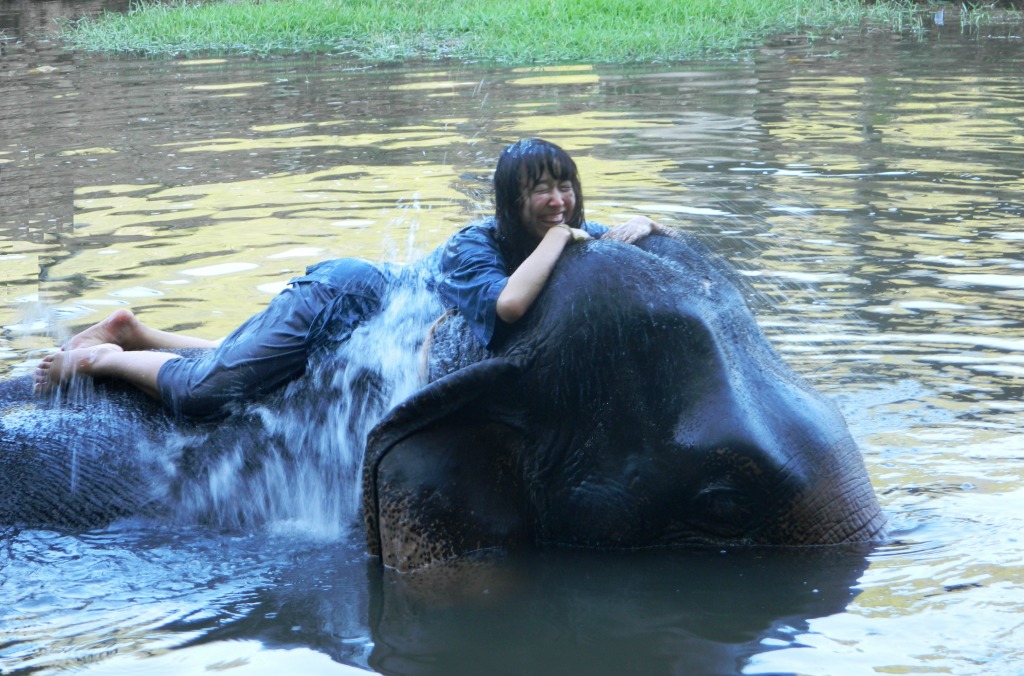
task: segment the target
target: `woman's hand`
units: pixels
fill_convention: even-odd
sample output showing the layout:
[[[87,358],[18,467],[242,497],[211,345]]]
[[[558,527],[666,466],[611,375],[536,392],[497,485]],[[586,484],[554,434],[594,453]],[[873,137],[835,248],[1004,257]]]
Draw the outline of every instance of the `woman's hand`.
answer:
[[[646,236],[656,232],[660,232],[661,228],[652,220],[645,216],[635,216],[628,221],[619,225],[613,227],[602,236],[602,239],[618,241],[631,244]]]
[[[571,236],[570,242],[573,243],[592,239],[591,235],[583,229],[577,228],[572,228],[567,225],[562,225],[561,228],[568,230]]]

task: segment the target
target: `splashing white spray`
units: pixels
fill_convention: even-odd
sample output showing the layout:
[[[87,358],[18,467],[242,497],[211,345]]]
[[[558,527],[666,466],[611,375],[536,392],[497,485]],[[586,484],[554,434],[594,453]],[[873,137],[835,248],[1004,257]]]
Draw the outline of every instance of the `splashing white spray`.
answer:
[[[248,406],[262,426],[259,449],[248,447],[243,439],[222,453],[202,479],[179,498],[179,514],[187,518],[211,519],[224,525],[265,524],[272,529],[325,540],[344,538],[352,529],[359,514],[361,495],[361,469],[367,435],[387,412],[421,386],[420,349],[428,327],[442,311],[439,302],[422,284],[403,284],[389,293],[381,313],[361,325],[327,358],[314,360],[305,376],[289,385],[283,394],[270,403]]]

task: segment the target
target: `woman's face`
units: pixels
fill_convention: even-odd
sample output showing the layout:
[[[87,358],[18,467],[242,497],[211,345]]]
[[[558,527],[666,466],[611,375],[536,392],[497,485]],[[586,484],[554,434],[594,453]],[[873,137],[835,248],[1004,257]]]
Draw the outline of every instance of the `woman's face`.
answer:
[[[545,171],[538,182],[531,187],[524,186],[523,206],[521,215],[523,227],[537,239],[541,239],[550,228],[568,224],[575,210],[576,196],[572,183],[568,180],[558,181],[552,178],[549,172]]]

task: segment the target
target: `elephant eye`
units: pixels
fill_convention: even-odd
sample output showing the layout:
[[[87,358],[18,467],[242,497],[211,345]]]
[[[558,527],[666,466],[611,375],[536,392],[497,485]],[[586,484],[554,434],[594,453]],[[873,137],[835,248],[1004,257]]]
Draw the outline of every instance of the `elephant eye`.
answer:
[[[698,527],[719,536],[735,537],[750,530],[753,525],[754,516],[750,496],[735,487],[715,485],[703,488],[694,498],[694,519]]]

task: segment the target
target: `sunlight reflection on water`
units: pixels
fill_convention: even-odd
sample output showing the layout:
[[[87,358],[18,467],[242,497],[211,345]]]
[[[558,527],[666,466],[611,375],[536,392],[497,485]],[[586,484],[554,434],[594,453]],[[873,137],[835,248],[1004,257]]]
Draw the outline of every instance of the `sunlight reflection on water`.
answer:
[[[791,595],[772,598],[771,584],[741,585],[764,571],[756,559],[732,564],[679,562],[692,578],[683,590],[704,603],[677,602],[672,571],[655,566],[645,582],[629,565],[593,564],[609,597],[586,586],[586,570],[550,563],[508,617],[480,616],[479,633],[499,627],[512,646],[522,638],[523,670],[586,665],[600,672],[600,645],[647,651],[651,671],[670,673],[681,646],[707,659],[686,664],[691,670],[813,674],[940,671],[1009,674],[1021,663],[1024,499],[1024,328],[1020,141],[1019,44],[945,32],[913,44],[878,35],[839,43],[836,58],[815,46],[764,51],[751,61],[534,71],[417,63],[352,71],[327,58],[153,60],[88,58],[37,45],[7,47],[3,101],[6,147],[0,148],[1,368],[7,376],[25,373],[66,335],[125,305],[158,327],[220,337],[256,310],[310,262],[341,255],[404,262],[430,251],[464,223],[490,211],[489,173],[503,143],[528,133],[550,137],[579,157],[590,219],[613,224],[639,210],[695,233],[736,264],[765,331],[793,367],[837,401],[848,419],[893,528],[893,541],[833,576],[832,603],[822,603],[796,579],[770,573]],[[372,619],[362,543],[339,531],[319,539],[292,513],[261,534],[132,522],[85,534],[10,530],[0,537],[2,661],[20,668],[146,669],[278,664],[278,660],[380,667],[371,654],[429,659],[433,647],[454,664],[485,659],[459,638],[475,615],[433,614],[383,598],[385,618]],[[528,626],[545,618],[539,607],[567,620],[551,643]],[[664,626],[614,626],[614,619],[647,613]],[[743,615],[760,604],[771,609],[764,618]],[[416,611],[439,621],[434,627],[417,624]],[[572,632],[584,616],[594,634]],[[631,603],[626,583],[649,605]],[[813,589],[829,591],[827,575]]]

